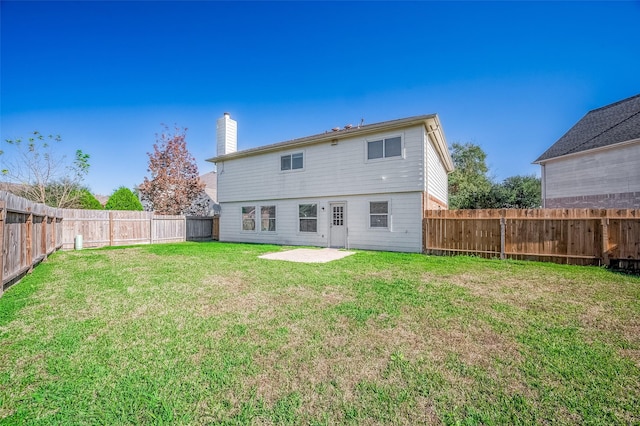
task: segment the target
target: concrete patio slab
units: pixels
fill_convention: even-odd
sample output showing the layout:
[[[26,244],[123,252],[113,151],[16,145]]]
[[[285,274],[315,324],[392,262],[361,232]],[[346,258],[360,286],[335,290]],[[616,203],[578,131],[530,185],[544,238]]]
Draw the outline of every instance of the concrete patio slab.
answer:
[[[343,258],[350,255],[355,254],[355,252],[329,248],[319,249],[307,249],[301,248],[282,252],[270,253],[259,256],[259,258],[271,260],[279,260],[304,263],[325,263]]]

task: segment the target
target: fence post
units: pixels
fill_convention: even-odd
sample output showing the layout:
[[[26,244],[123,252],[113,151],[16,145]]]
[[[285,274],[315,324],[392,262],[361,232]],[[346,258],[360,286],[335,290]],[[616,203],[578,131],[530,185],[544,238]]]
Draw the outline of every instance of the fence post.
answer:
[[[424,215],[422,221],[422,253],[426,255],[427,249],[427,219]]]
[[[40,242],[42,254],[44,255],[44,259],[46,259],[48,255],[47,239],[48,219],[48,215],[46,212],[42,219],[42,225]]]
[[[25,224],[26,236],[26,257],[25,261],[29,262],[22,265],[29,265],[28,271],[30,272],[32,270],[33,260],[33,251],[32,247],[33,241],[33,214],[30,207],[26,209],[28,213],[27,219]]]
[[[55,251],[57,246],[57,220],[60,213],[56,208],[52,217],[51,227],[50,238],[49,244],[51,244],[51,252]]]
[[[57,227],[56,225],[59,213],[56,209],[53,216],[52,217],[51,223],[50,238],[49,244],[51,245],[51,252],[55,252],[57,245]]]
[[[153,240],[154,232],[154,223],[153,225],[154,218],[153,214],[155,213],[151,212],[149,214],[149,222],[150,226],[149,230],[150,234],[150,244],[153,244],[154,238]]]
[[[109,212],[109,246],[113,246],[114,240],[114,229],[113,216],[113,212]]]
[[[506,220],[504,216],[503,212],[501,212],[500,223],[500,230],[501,234],[500,245],[500,259],[503,260],[506,258],[505,250],[506,240]]]
[[[610,218],[606,217],[601,218],[602,234],[602,247],[601,260],[605,266],[608,266],[610,262],[609,255],[609,240],[608,231],[609,219]]]
[[[58,235],[59,231],[61,235],[62,235],[62,231],[58,228],[63,229],[62,221],[64,220],[62,211],[60,209],[56,209],[55,215],[52,224],[52,242],[53,244],[52,251],[59,249],[57,248],[62,246],[62,236],[59,241]],[[58,223],[58,219],[61,221]]]
[[[4,285],[4,261],[5,253],[4,236],[4,232],[6,216],[6,201],[0,201],[0,249],[1,247],[0,256],[0,297],[3,293]]]

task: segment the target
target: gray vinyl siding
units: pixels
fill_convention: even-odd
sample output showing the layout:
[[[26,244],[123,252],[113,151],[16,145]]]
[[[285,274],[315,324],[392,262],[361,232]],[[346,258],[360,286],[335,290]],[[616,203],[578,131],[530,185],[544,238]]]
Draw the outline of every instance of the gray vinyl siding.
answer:
[[[581,196],[619,193],[640,192],[640,143],[626,145],[588,152],[568,157],[547,161],[544,167],[544,194],[546,199]]]
[[[325,247],[329,245],[329,202],[346,202],[346,222],[349,248],[375,250],[409,252],[420,252],[422,248],[422,222],[421,218],[422,192],[408,193],[366,194],[361,195],[287,199],[256,200],[222,203],[220,219],[220,241],[264,243],[287,245],[305,245]],[[276,205],[276,232],[242,231],[241,212],[242,206],[255,206],[259,208],[267,205]],[[317,233],[298,232],[298,204],[318,204]],[[389,229],[373,229],[369,227],[369,205],[371,201],[389,201]]]
[[[247,200],[256,200],[355,195],[360,194],[424,191],[425,170],[423,148],[424,133],[422,125],[401,130],[381,133],[371,137],[357,137],[340,140],[337,144],[325,143],[306,146],[300,149],[290,149],[234,159],[218,163],[218,195],[220,203]],[[403,157],[374,160],[366,160],[366,149],[367,141],[381,138],[403,136]],[[280,156],[298,152],[304,152],[304,167],[300,170],[280,171]]]

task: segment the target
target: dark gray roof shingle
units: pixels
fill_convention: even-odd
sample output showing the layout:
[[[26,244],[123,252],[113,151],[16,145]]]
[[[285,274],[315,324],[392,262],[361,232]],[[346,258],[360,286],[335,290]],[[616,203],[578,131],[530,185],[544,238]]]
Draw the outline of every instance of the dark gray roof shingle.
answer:
[[[640,138],[640,94],[600,108],[590,111],[554,144],[533,163],[538,163],[553,158]]]

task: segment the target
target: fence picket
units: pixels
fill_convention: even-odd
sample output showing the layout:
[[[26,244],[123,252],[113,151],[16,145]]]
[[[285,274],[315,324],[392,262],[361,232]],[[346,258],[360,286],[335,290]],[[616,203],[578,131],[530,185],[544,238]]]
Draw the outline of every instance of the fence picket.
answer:
[[[6,287],[12,284],[55,250],[61,249],[73,249],[76,236],[83,235],[83,246],[88,248],[114,245],[159,243],[192,240],[198,241],[217,240],[219,233],[219,219],[215,217],[162,216],[147,212],[58,209],[35,203],[7,192],[0,191],[0,241],[1,245],[0,266],[0,297]],[[188,226],[192,222],[197,222],[198,225]]]
[[[584,265],[593,264],[597,265],[615,262],[624,267],[640,269],[640,210],[611,209],[607,210],[593,209],[532,209],[526,210],[502,209],[498,210],[428,210],[424,212],[424,252],[432,254],[452,254],[459,253],[490,257],[537,260]]]

